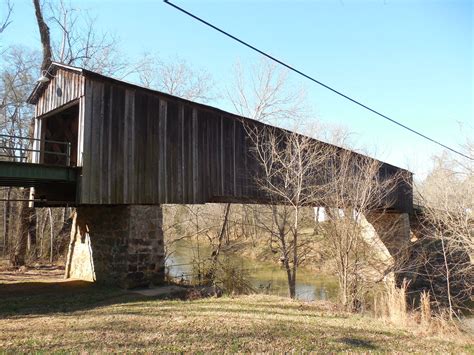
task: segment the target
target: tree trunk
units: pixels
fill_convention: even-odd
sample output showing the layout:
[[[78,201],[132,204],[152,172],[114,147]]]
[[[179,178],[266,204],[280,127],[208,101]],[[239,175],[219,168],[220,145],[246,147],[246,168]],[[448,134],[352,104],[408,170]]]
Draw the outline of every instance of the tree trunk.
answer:
[[[5,202],[4,201],[3,230],[3,235],[4,239],[3,240],[3,253],[4,257],[8,253],[9,249],[9,238],[10,216],[11,206],[10,199],[12,187],[8,187],[6,191]]]
[[[28,250],[29,254],[35,258],[37,257],[37,219],[36,212],[33,208],[29,208],[28,206],[28,214],[29,212],[28,221]]]
[[[281,257],[280,259],[284,267],[287,274],[288,288],[290,298],[294,299],[296,295],[296,280],[295,275],[290,265],[289,252],[288,247],[286,242],[285,227],[285,222],[280,223],[277,208],[275,205],[272,205],[272,214],[273,220],[278,230],[278,238],[280,243]]]
[[[285,241],[280,236],[280,240],[282,251],[282,261],[287,275],[288,287],[289,297],[293,299],[295,298],[296,292],[296,281],[292,274],[292,272],[289,261],[288,254],[288,250],[287,250]]]
[[[225,208],[224,217],[223,223],[218,237],[218,243],[211,256],[211,266],[206,278],[211,281],[214,280],[216,268],[217,266],[218,256],[219,256],[222,245],[223,238],[224,238],[228,221],[228,217],[230,209],[231,204],[227,203]]]
[[[213,263],[217,262],[218,257],[222,245],[222,241],[225,234],[228,221],[228,217],[230,209],[231,203],[227,203],[225,208],[224,217],[223,223],[218,237],[218,244],[216,248],[213,252],[212,259]]]
[[[292,294],[294,295],[290,298],[295,298],[296,296],[296,278],[298,263],[298,239],[299,217],[299,208],[297,205],[295,208],[295,215],[293,237],[293,256],[292,279],[292,283],[290,286],[290,295]]]
[[[31,249],[36,249],[36,214],[34,208],[30,208],[28,200],[30,193],[30,189],[25,189],[22,193],[22,199],[26,201],[21,202],[18,227],[17,226],[16,241],[14,247],[10,255],[10,261],[13,266],[21,266],[25,264],[26,254],[29,244]],[[43,49],[43,59],[41,67],[43,71],[47,70],[51,64],[52,56],[49,27],[48,27],[43,18],[40,2],[39,0],[33,0],[34,7],[42,45]],[[33,136],[34,119],[32,119],[30,124],[29,137]]]
[[[35,8],[35,14],[40,34],[41,42],[43,50],[43,58],[41,68],[41,70],[46,71],[49,67],[52,61],[52,54],[50,36],[50,31],[48,26],[45,22],[43,18],[41,7],[39,0],[32,0]]]
[[[17,224],[15,240],[14,241],[13,247],[10,253],[10,262],[11,266],[18,267],[25,265],[26,261],[27,244],[30,213],[27,200],[20,202],[19,220]],[[29,190],[28,190],[24,190],[22,194],[23,199],[25,196],[25,191],[29,194]]]
[[[296,297],[296,279],[293,274],[291,277],[291,280],[289,282],[289,294],[291,299],[295,299]]]
[[[449,317],[451,321],[453,318],[454,310],[452,302],[451,289],[451,284],[450,269],[448,263],[447,256],[447,252],[444,240],[444,235],[441,235],[441,241],[443,256],[444,265],[446,274],[446,291],[448,300],[449,312]]]
[[[50,262],[52,265],[53,261],[53,253],[54,247],[53,249],[54,243],[54,226],[52,213],[52,209],[48,207],[48,211],[50,223]]]

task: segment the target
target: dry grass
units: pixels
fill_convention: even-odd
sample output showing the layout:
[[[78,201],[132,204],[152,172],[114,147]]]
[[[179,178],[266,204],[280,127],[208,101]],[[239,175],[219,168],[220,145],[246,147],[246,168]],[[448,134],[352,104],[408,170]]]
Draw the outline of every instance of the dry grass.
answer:
[[[383,290],[374,297],[373,315],[379,319],[391,324],[410,330],[415,334],[419,336],[436,336],[441,338],[464,339],[467,343],[474,334],[469,325],[469,321],[463,320],[461,322],[457,319],[452,320],[447,312],[441,313],[433,313],[431,309],[431,302],[429,292],[424,291],[419,294],[420,298],[418,308],[409,310],[407,306],[407,294],[408,284],[404,281],[399,289],[392,283],[386,284]]]
[[[40,287],[35,292],[25,293],[30,285],[24,284],[0,285],[0,351],[15,352],[134,352],[175,352],[182,351],[223,352],[271,352],[306,351],[329,352],[354,351],[440,353],[473,353],[473,343],[435,338],[417,337],[410,332],[370,318],[352,315],[338,311],[330,303],[303,303],[270,296],[246,296],[235,298],[213,298],[190,301],[152,299],[122,291],[88,286],[76,283],[62,284],[51,291]]]
[[[388,283],[383,286],[385,286],[382,292],[377,295],[374,300],[374,312],[376,317],[388,320],[393,324],[403,326],[407,326],[408,314],[406,301],[407,299],[406,294],[408,285],[404,280],[400,288],[396,287],[393,283]]]

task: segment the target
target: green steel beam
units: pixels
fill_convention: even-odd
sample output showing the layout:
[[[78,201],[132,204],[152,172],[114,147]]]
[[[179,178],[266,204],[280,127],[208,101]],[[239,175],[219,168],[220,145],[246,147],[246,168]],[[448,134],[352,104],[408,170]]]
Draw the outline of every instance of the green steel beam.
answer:
[[[54,183],[60,183],[75,184],[77,180],[77,168],[62,166],[54,166],[30,163],[24,163],[4,161],[0,161],[0,186],[32,187]]]

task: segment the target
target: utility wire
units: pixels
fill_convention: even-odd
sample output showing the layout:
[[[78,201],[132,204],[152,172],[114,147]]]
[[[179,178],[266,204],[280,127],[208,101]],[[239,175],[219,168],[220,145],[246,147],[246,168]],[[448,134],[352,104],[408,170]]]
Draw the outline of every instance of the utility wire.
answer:
[[[208,26],[230,38],[253,50],[298,74],[344,98],[393,123],[427,140],[466,158],[474,161],[474,158],[467,155],[419,132],[385,115],[354,99],[310,76],[288,64],[259,49],[252,45],[225,31],[199,17],[176,5],[167,0],[164,0],[164,2],[183,13]]]

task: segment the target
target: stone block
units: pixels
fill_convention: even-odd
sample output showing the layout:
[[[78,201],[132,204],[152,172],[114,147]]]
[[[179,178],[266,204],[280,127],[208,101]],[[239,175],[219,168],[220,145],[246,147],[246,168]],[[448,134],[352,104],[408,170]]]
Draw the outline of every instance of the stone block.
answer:
[[[158,284],[164,281],[164,256],[161,206],[149,206],[121,205],[119,206],[81,206],[77,208],[74,219],[66,267],[66,277],[82,279],[108,284],[114,284],[128,288],[142,286],[152,283]]]

